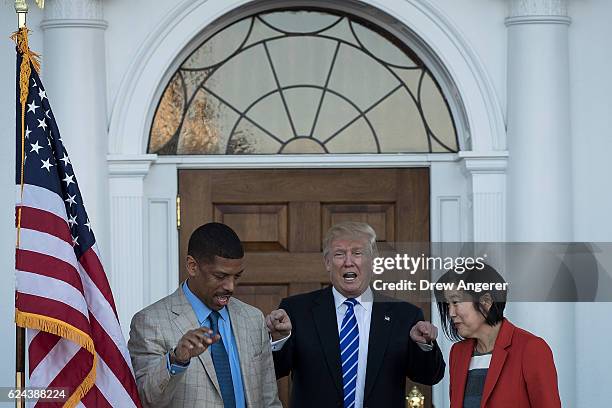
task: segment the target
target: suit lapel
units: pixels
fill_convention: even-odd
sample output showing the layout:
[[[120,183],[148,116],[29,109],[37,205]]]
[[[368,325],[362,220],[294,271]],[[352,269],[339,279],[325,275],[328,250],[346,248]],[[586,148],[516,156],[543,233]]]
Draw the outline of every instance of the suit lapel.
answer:
[[[372,306],[367,360],[364,399],[366,400],[373,387],[377,375],[380,369],[391,335],[392,328],[395,323],[392,311],[392,303],[382,303],[375,300]]]
[[[244,374],[249,373],[247,364],[250,353],[247,352],[249,346],[248,341],[248,336],[249,332],[247,324],[246,326],[247,319],[244,318],[241,305],[234,299],[230,297],[230,302],[227,307],[231,322],[232,331],[236,342],[244,389],[246,405],[251,407],[252,401],[250,382],[250,376]]]
[[[339,338],[334,301],[331,286],[321,292],[320,296],[313,301],[312,317],[327,364],[329,370],[340,397],[342,398],[343,394],[340,354]]]
[[[185,296],[180,286],[179,289],[172,294],[172,304],[171,309],[173,313],[177,315],[173,322],[177,327],[183,336],[188,331],[199,327],[200,326],[196,316],[189,302]],[[220,396],[221,394],[210,352],[208,350],[199,355],[198,358],[203,365],[207,374]]]
[[[514,330],[514,326],[506,320],[504,318],[500,331],[496,340],[490,365],[485,382],[482,400],[482,407],[486,406],[487,401],[491,394],[497,382],[508,354],[507,350],[505,349],[511,345],[512,337]]]

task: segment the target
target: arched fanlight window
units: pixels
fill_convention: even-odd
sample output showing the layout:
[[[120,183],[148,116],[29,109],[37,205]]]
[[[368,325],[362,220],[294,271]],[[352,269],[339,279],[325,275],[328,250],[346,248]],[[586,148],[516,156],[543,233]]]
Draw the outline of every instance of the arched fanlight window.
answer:
[[[458,152],[458,139],[451,112],[439,85],[421,60],[404,44],[383,30],[353,16],[321,11],[286,10],[254,14],[223,28],[198,47],[175,72],[163,93],[152,123],[148,151],[162,155],[205,154],[349,153]]]

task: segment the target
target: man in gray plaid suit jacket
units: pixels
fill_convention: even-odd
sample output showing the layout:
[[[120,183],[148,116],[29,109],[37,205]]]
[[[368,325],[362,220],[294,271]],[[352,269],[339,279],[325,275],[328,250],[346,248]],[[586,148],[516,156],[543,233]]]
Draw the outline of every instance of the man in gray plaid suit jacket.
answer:
[[[195,230],[189,241],[186,266],[189,277],[175,292],[137,313],[132,320],[128,344],[141,400],[146,407],[266,408],[281,407],[278,395],[269,337],[262,314],[258,309],[231,297],[235,285],[244,270],[244,252],[238,236],[226,224],[208,223]]]

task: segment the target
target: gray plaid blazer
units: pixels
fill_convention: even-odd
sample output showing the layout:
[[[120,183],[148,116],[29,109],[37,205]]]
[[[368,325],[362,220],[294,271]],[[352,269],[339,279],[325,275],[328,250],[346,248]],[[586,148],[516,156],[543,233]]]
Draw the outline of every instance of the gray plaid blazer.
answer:
[[[195,313],[180,287],[172,294],[149,306],[136,314],[132,319],[128,344],[140,397],[144,407],[198,407],[223,408],[223,403],[211,355],[209,350],[192,359],[188,368],[183,373],[171,376],[167,369],[166,354],[175,347],[184,333],[199,326]],[[282,407],[277,395],[277,387],[269,338],[262,313],[256,308],[231,297],[227,306],[238,350],[247,408]]]

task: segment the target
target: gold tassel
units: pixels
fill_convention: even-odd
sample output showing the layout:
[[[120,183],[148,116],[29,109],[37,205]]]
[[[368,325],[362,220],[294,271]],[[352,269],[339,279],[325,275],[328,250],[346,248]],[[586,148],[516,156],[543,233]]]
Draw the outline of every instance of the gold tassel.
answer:
[[[24,107],[28,96],[28,88],[31,72],[30,63],[33,65],[36,72],[40,72],[40,55],[29,49],[28,38],[30,30],[26,27],[22,27],[11,35],[11,38],[16,44],[18,51],[23,57],[20,69],[20,101]]]
[[[15,309],[15,321],[18,326],[28,328],[35,329],[53,334],[71,341],[92,353],[93,359],[92,369],[83,380],[64,404],[65,408],[74,408],[79,402],[89,391],[95,383],[96,378],[97,360],[97,355],[93,340],[89,335],[67,323],[50,317],[25,312]]]
[[[64,321],[63,321],[46,316],[24,312],[17,309],[15,311],[15,321],[18,326],[22,327],[31,328],[47,332],[67,339],[86,349],[93,354],[95,354],[95,349],[93,339],[87,334]]]
[[[27,27],[23,27],[11,35],[11,38],[16,44],[18,51],[22,56],[19,79],[20,83],[21,122],[21,173],[20,177],[21,191],[21,196],[23,195],[24,175],[25,147],[25,108],[28,96],[29,88],[29,83],[31,72],[30,63],[38,73],[40,69],[40,56],[29,49],[28,40],[28,35],[29,31]],[[20,242],[21,208],[19,208],[17,214],[17,230],[16,247],[19,248]]]

